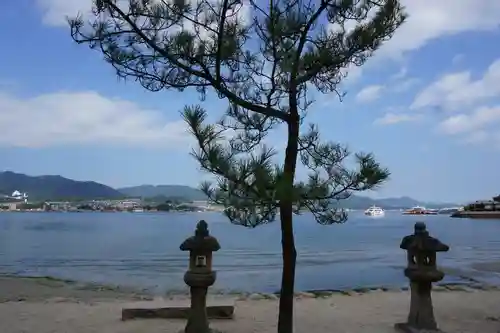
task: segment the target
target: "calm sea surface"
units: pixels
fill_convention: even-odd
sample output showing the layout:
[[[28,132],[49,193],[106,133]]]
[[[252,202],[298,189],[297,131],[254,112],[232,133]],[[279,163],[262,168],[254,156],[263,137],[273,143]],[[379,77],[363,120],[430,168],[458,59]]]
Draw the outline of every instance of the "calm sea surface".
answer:
[[[214,288],[226,291],[252,291],[273,292],[279,290],[281,269],[280,237],[279,222],[252,229],[232,225],[219,213],[0,213],[0,273],[34,276],[49,276],[91,282],[146,288],[156,292],[185,290],[182,277],[186,269],[188,255],[178,249],[184,238],[192,235],[197,221],[202,218],[208,222],[211,233],[219,239],[222,249],[214,255],[214,268],[219,272]],[[447,282],[460,281],[459,275],[466,274],[484,282],[499,283],[500,277],[494,273],[474,271],[470,266],[475,263],[500,261],[500,221],[453,219],[446,216],[404,216],[397,212],[387,212],[385,218],[371,218],[354,211],[346,224],[327,226],[317,225],[309,215],[297,216],[295,220],[295,231],[298,253],[296,290],[327,289],[340,289],[367,286],[398,286],[408,284],[402,272],[405,264],[405,254],[399,247],[401,238],[413,232],[413,223],[418,220],[425,221],[431,234],[452,247],[448,253],[438,255],[438,263],[455,275],[447,275]]]

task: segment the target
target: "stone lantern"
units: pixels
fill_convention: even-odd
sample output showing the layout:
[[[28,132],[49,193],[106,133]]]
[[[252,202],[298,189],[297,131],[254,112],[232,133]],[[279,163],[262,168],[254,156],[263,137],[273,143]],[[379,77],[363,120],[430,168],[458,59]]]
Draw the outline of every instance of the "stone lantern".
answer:
[[[216,272],[212,270],[212,252],[220,250],[220,246],[216,238],[209,235],[208,226],[204,220],[201,220],[196,227],[195,235],[188,238],[179,246],[182,251],[190,251],[189,267],[184,276],[185,283],[190,287],[191,303],[187,324],[185,329],[185,333],[208,333],[211,331],[209,327],[206,306],[206,298],[208,287],[214,284],[216,277]]]
[[[432,283],[440,281],[444,278],[444,272],[437,270],[436,259],[436,252],[445,252],[449,250],[449,246],[444,244],[437,239],[430,236],[423,222],[417,222],[414,227],[414,234],[406,236],[402,239],[400,248],[407,251],[407,267],[404,272],[405,276],[410,280],[411,298],[409,315],[406,323],[397,323],[394,328],[403,332],[412,333],[424,331],[427,332],[439,332],[434,315],[431,295]]]

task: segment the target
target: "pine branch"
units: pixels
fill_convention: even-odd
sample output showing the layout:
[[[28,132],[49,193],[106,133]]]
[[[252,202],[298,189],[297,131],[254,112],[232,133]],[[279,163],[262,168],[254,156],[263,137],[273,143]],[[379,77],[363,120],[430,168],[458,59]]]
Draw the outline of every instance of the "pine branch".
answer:
[[[94,18],[86,24],[81,16],[70,20],[71,35],[75,41],[100,51],[121,78],[138,80],[142,86],[152,91],[195,88],[203,101],[207,92],[212,91],[229,102],[225,116],[216,123],[206,124],[207,112],[199,106],[187,107],[182,114],[199,146],[192,152],[202,169],[215,176],[215,184],[204,184],[203,189],[211,200],[226,207],[226,214],[233,223],[252,226],[273,221],[281,204],[292,204],[295,214],[304,209],[310,210],[319,222],[325,224],[345,221],[345,213],[334,205],[355,192],[374,189],[388,179],[390,173],[378,164],[371,154],[350,154],[347,148],[337,143],[321,141],[317,127],[312,126],[292,144],[297,143],[301,162],[309,171],[308,180],[293,183],[289,168],[285,176],[284,169],[275,159],[276,152],[262,144],[270,132],[283,122],[291,129],[301,124],[311,104],[309,89],[335,93],[342,97],[339,86],[349,65],[362,65],[407,18],[398,0],[292,0],[271,0],[266,7],[253,0],[244,3],[239,0],[199,0],[187,2],[183,0],[130,0],[128,6],[116,0],[97,0],[94,4]],[[350,156],[354,158],[357,167],[353,169],[347,167]],[[350,21],[358,24],[348,32],[345,24]]]
[[[350,153],[347,148],[337,143],[330,142],[322,143],[316,126],[310,125],[309,131],[299,139],[301,163],[310,170],[308,181],[296,184],[296,188],[299,193],[299,203],[312,212],[318,222],[322,224],[340,223],[345,222],[347,215],[343,209],[336,208],[335,204],[350,197],[353,192],[357,192],[375,189],[387,180],[391,174],[387,169],[381,167],[372,154],[358,153],[354,155],[357,168],[353,170],[346,168],[344,164]]]
[[[252,227],[275,220],[278,203],[276,197],[276,180],[280,172],[272,163],[272,159],[275,154],[274,150],[262,145],[255,149],[261,142],[261,136],[248,137],[248,130],[243,130],[244,135],[232,137],[229,141],[225,135],[228,131],[223,126],[205,125],[206,111],[199,106],[186,107],[183,113],[183,117],[197,141],[199,148],[194,150],[192,154],[198,161],[202,169],[215,175],[217,183],[216,187],[209,183],[204,183],[202,189],[212,202],[226,207],[225,213],[232,223]],[[241,147],[249,144],[256,153],[246,154]],[[227,115],[232,115],[236,107],[232,107]],[[257,122],[255,127],[260,128],[262,122]]]

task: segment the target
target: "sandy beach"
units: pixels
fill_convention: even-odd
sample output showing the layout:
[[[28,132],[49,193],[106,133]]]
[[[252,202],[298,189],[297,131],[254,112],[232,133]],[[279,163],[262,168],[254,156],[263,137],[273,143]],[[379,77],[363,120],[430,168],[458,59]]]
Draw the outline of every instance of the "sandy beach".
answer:
[[[124,322],[120,320],[122,308],[172,304],[188,304],[188,297],[180,295],[161,298],[153,297],[128,290],[80,285],[74,283],[44,278],[26,278],[0,277],[0,332],[5,333],[35,332],[40,333],[94,333],[179,332],[184,326],[185,320],[136,319]],[[363,293],[347,292],[343,294],[339,293],[325,292],[321,294],[298,293],[296,299],[295,332],[322,333],[326,332],[347,333],[376,333],[395,332],[392,327],[395,322],[404,321],[407,314],[409,303],[409,291],[393,290],[373,290]],[[446,332],[463,333],[500,333],[500,313],[497,308],[500,303],[500,291],[497,287],[486,290],[456,287],[440,287],[433,294],[436,316],[440,328]],[[211,326],[222,331],[239,333],[254,332],[264,333],[276,331],[276,324],[278,300],[274,295],[253,294],[237,298],[229,295],[211,296],[211,301],[216,297],[220,301],[235,301],[235,318],[231,320],[211,320]]]

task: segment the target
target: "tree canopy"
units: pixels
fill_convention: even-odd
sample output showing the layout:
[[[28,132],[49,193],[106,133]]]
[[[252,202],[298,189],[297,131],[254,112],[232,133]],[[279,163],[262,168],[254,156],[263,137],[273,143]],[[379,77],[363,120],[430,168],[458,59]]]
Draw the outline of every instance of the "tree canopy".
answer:
[[[388,170],[379,167],[372,154],[356,154],[358,169],[349,170],[343,164],[349,155],[348,148],[337,143],[321,142],[317,126],[311,124],[301,136],[297,130],[297,149],[301,162],[311,171],[307,181],[296,182],[292,192],[287,186],[281,186],[284,169],[273,161],[276,151],[261,144],[270,130],[283,123],[302,123],[307,110],[313,102],[310,90],[341,95],[339,84],[352,66],[360,66],[385,40],[389,39],[405,17],[398,0],[371,1],[365,0],[282,1],[201,0],[197,1],[135,0],[126,1],[95,0],[94,19],[87,23],[82,16],[70,21],[72,37],[79,43],[88,43],[91,48],[99,49],[120,77],[139,81],[148,90],[197,88],[203,99],[209,88],[230,102],[225,117],[215,125],[205,125],[206,111],[199,105],[187,107],[183,115],[201,147],[194,153],[204,169],[218,176],[216,188],[204,183],[203,189],[210,199],[227,207],[226,214],[236,224],[254,226],[274,220],[281,199],[286,193],[297,212],[304,208],[310,210],[320,223],[342,222],[347,217],[343,211],[335,209],[333,202],[347,197],[354,191],[372,189],[388,177]]]
[[[381,167],[370,152],[353,154],[357,167],[348,167],[349,149],[338,143],[321,141],[317,125],[312,124],[300,131],[315,94],[322,93],[343,96],[340,84],[353,66],[360,66],[387,40],[404,21],[405,14],[398,0],[109,0],[95,0],[92,19],[81,16],[70,21],[72,38],[100,51],[121,78],[137,80],[146,89],[153,91],[194,88],[200,93],[200,105],[186,106],[183,116],[199,145],[193,154],[204,170],[216,176],[215,184],[205,183],[202,188],[212,201],[224,205],[227,217],[234,223],[252,227],[273,221],[280,212],[283,269],[278,326],[279,333],[291,333],[293,329],[293,300],[296,254],[293,230],[293,214],[305,209],[311,211],[317,221],[323,224],[344,222],[347,214],[336,207],[335,202],[349,197],[353,192],[373,189],[387,180],[390,171]],[[226,114],[216,123],[210,124],[203,100],[209,91],[228,101]],[[278,163],[272,143],[264,141],[269,132],[279,126],[286,127],[286,146],[282,163]],[[310,172],[306,180],[295,179],[298,159]]]

